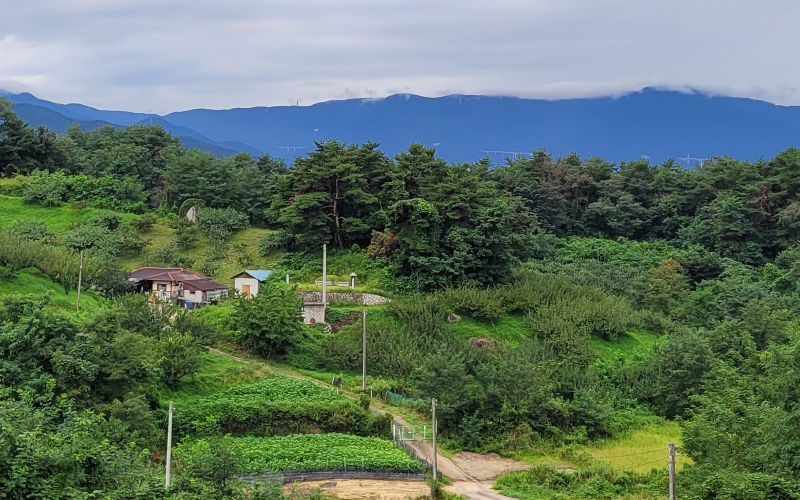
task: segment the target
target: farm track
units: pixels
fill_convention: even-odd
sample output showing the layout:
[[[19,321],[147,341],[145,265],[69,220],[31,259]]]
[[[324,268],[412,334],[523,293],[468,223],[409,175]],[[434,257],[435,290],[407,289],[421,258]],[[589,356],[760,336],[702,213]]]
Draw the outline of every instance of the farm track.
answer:
[[[512,498],[499,494],[496,490],[492,489],[493,481],[476,479],[448,458],[438,451],[437,456],[437,464],[440,472],[451,480],[453,484],[445,488],[449,492],[465,496],[470,500],[513,500]],[[433,457],[433,450],[432,443],[425,441],[408,441],[410,445],[419,456],[430,463]],[[270,370],[275,374],[295,379],[310,381],[318,385],[333,388],[330,384],[308,377],[284,371],[267,364]],[[208,351],[247,364],[249,361],[210,347]],[[400,416],[394,416],[394,424],[400,426],[410,425]],[[386,411],[375,406],[370,406],[370,411],[376,414],[385,415]],[[353,396],[343,393],[341,394],[346,397],[355,400]]]

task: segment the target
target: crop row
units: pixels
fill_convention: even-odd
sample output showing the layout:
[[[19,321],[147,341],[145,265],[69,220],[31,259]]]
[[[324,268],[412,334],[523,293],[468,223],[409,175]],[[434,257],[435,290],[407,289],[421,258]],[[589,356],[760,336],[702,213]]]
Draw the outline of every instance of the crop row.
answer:
[[[187,461],[198,458],[222,445],[231,451],[235,458],[237,470],[241,473],[306,469],[317,469],[351,467],[358,467],[405,470],[419,470],[423,467],[405,452],[397,448],[392,442],[374,437],[362,437],[334,433],[330,434],[293,435],[281,437],[262,438],[248,437],[227,437],[214,440],[199,440],[179,446],[176,450],[176,459]]]
[[[371,427],[373,419],[369,413],[353,401],[310,382],[280,377],[276,377],[259,383],[237,387],[203,398],[175,411],[175,430],[179,438],[190,435],[209,436],[235,435],[266,436],[314,432],[343,432],[362,435],[373,433]]]

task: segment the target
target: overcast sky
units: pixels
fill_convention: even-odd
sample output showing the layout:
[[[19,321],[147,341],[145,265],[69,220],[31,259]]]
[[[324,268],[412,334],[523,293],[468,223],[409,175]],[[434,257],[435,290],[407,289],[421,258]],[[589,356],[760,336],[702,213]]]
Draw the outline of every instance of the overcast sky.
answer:
[[[315,102],[352,97],[378,97],[404,92],[433,96],[455,93],[512,95],[551,98],[618,94],[648,86],[691,87],[722,94],[753,97],[783,104],[800,104],[800,70],[795,52],[800,45],[800,2],[785,0],[204,0],[0,0],[0,89],[26,91],[55,102],[78,102],[101,108],[162,113],[196,107],[223,108]]]

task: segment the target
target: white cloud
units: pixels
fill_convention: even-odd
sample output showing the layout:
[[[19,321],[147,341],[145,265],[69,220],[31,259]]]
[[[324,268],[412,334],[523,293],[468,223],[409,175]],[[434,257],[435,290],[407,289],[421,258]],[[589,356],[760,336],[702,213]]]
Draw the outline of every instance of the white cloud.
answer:
[[[159,0],[38,0],[34,2],[0,0],[0,87],[29,90],[43,98],[64,102],[80,102],[99,107],[135,110],[160,109],[164,112],[195,107],[221,108],[310,102],[347,97],[377,97],[401,91],[436,96],[448,93],[485,93],[554,99],[620,94],[647,86],[700,89],[707,92],[754,97],[785,104],[800,104],[800,68],[786,63],[786,53],[800,43],[800,34],[792,25],[800,12],[800,4],[786,0],[603,0],[380,0],[267,0],[263,1]]]

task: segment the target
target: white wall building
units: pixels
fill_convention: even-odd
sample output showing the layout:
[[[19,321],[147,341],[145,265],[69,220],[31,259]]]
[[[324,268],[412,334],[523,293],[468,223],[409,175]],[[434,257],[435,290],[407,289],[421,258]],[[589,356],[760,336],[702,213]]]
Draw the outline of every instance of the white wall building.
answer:
[[[246,270],[232,277],[234,280],[234,286],[238,293],[249,298],[256,296],[258,293],[260,284],[266,281],[271,274],[271,270]]]

